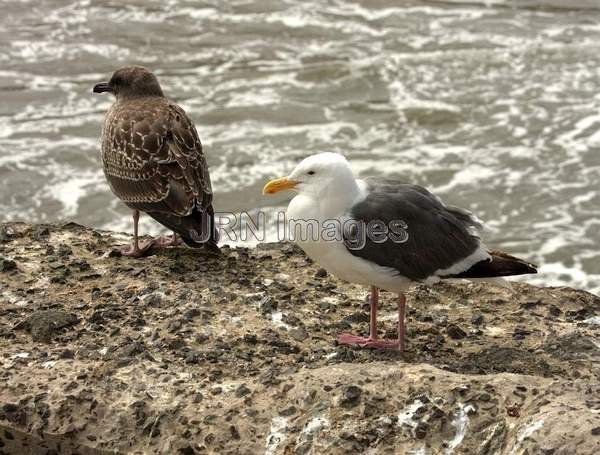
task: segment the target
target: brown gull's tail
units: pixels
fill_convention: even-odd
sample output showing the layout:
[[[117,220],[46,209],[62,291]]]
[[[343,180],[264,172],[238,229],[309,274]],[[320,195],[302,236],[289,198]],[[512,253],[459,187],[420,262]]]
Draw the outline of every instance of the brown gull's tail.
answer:
[[[217,245],[218,239],[218,232],[214,217],[214,211],[211,205],[205,210],[199,210],[194,208],[191,214],[187,216],[181,217],[161,212],[145,212],[150,216],[164,226],[180,235],[185,244],[193,248],[199,248],[204,247],[215,252],[220,251]]]

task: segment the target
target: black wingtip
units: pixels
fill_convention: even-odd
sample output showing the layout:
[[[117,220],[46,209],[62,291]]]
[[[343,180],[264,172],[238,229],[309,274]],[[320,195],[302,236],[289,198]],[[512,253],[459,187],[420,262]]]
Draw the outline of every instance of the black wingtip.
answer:
[[[490,251],[491,260],[480,261],[464,272],[452,277],[455,278],[487,278],[533,274],[538,274],[537,266],[503,252],[499,251]]]
[[[534,264],[528,263],[526,264],[529,271],[525,273],[533,274],[537,274],[538,272],[538,266]]]
[[[489,252],[493,257],[492,264],[494,261],[501,265],[499,268],[507,274],[504,276],[530,274],[538,274],[537,266],[533,264],[500,251]]]

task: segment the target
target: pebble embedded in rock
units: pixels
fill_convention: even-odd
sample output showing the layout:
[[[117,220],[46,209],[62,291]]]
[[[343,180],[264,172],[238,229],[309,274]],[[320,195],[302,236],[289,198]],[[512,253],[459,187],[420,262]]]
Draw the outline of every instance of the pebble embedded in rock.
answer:
[[[344,407],[351,408],[357,405],[360,401],[362,390],[361,388],[355,385],[351,385],[344,388],[342,392],[342,398],[340,404]]]
[[[321,311],[325,311],[331,308],[331,303],[327,301],[322,301],[318,304]]]
[[[71,381],[64,386],[63,389],[64,392],[68,392],[73,390],[77,388],[78,387],[78,383],[74,381]]]
[[[291,407],[286,408],[279,412],[279,415],[286,417],[288,417],[295,414],[297,412],[297,408],[294,406],[289,406]]]
[[[415,428],[415,437],[418,439],[422,439],[426,437],[428,428],[428,424],[424,422],[419,422]]]
[[[483,314],[479,313],[476,313],[475,315],[474,313],[471,319],[472,324],[476,325],[480,325],[483,323],[484,319],[484,318]]]
[[[178,451],[179,455],[196,455],[197,453],[195,449],[190,445],[188,445],[188,446],[180,448]]]
[[[185,359],[185,363],[189,365],[194,365],[199,364],[202,358],[201,354],[196,352],[192,352],[187,355]]]
[[[240,440],[241,438],[239,431],[235,425],[230,425],[229,429],[230,431],[231,437],[235,440]]]
[[[46,226],[40,225],[35,229],[34,236],[35,239],[42,242],[46,242],[48,239],[50,235],[50,231],[48,227]]]
[[[0,243],[8,242],[12,240],[14,236],[14,230],[12,227],[8,226],[0,226]]]
[[[485,393],[480,394],[479,396],[479,400],[485,402],[490,401],[491,397],[489,393],[483,392]]]
[[[454,324],[452,324],[447,327],[446,331],[449,337],[456,340],[462,339],[466,337],[466,332],[458,326]]]
[[[68,256],[72,254],[73,254],[73,252],[71,247],[64,243],[60,243],[57,250],[56,254],[59,256]]]
[[[46,310],[36,312],[30,315],[18,328],[28,328],[34,341],[41,342],[49,342],[54,334],[59,330],[73,325],[78,322],[78,318],[73,314],[60,310]]]
[[[189,321],[193,320],[196,317],[201,315],[201,311],[197,308],[193,308],[186,310],[184,314],[184,317]]]
[[[24,425],[26,421],[26,416],[25,409],[17,404],[9,403],[4,403],[0,409],[0,419],[5,419],[13,423]],[[13,437],[5,428],[4,434],[7,439],[13,439]]]
[[[258,339],[256,335],[252,334],[244,334],[243,338],[242,338],[245,343],[254,344],[258,343]]]
[[[0,272],[6,272],[14,270],[18,267],[15,261],[10,259],[0,257]]]
[[[431,417],[433,419],[437,419],[441,418],[445,416],[445,414],[443,410],[436,406],[434,406],[432,410]]]
[[[122,352],[124,356],[129,357],[133,357],[143,353],[146,349],[143,343],[137,341],[130,344],[124,348]]]
[[[71,349],[67,349],[69,348],[65,349],[59,354],[59,358],[62,359],[73,359],[75,356],[75,352]]]
[[[319,278],[323,278],[327,276],[328,273],[327,273],[326,269],[322,268],[319,268],[315,273],[315,277]]]
[[[555,305],[553,305],[553,304],[549,306],[548,309],[549,314],[555,317],[557,317],[561,315],[562,314],[562,310]]]
[[[153,307],[157,307],[162,305],[165,299],[164,294],[160,292],[153,292],[148,294],[147,294],[142,297],[142,301],[146,304]]]
[[[300,342],[306,340],[308,337],[308,333],[304,327],[300,327],[296,328],[293,328],[288,331],[289,335],[295,340]]]
[[[235,396],[239,398],[241,398],[251,393],[251,389],[250,389],[245,385],[247,384],[242,384],[236,389],[235,394]]]
[[[259,301],[258,306],[259,312],[266,315],[271,313],[276,310],[278,306],[276,301],[273,300],[270,296],[266,295]]]
[[[120,249],[116,248],[111,248],[106,254],[108,258],[111,258],[122,257],[122,253]]]

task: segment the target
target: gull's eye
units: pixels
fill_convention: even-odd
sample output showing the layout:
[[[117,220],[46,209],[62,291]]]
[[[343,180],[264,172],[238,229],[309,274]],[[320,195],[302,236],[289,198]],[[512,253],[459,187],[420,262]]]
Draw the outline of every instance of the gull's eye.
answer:
[[[314,175],[315,173],[315,171],[311,171],[313,170],[309,171],[308,170],[307,175]]]

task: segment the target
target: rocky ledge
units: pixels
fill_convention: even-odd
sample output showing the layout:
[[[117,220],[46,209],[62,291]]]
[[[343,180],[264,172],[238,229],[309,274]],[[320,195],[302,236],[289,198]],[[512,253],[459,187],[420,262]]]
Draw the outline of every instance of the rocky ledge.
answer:
[[[279,454],[362,453],[591,454],[600,452],[600,298],[568,288],[540,288],[516,283],[511,289],[463,282],[416,288],[409,293],[407,352],[403,355],[337,346],[336,337],[341,332],[367,333],[368,315],[364,289],[340,281],[327,274],[290,244],[266,244],[254,249],[224,247],[222,257],[184,248],[155,250],[146,258],[135,260],[108,253],[114,245],[130,241],[127,235],[95,231],[75,224],[59,225],[1,224],[0,230],[0,454],[192,453]],[[393,338],[396,317],[391,294],[382,293],[382,334]]]

